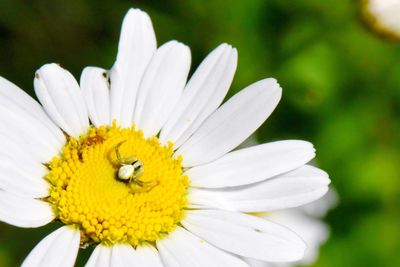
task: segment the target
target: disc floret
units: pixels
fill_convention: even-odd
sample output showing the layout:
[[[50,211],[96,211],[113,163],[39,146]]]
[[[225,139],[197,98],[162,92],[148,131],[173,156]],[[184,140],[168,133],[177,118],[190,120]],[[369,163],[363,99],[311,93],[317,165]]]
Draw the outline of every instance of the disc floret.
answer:
[[[58,217],[63,223],[77,227],[81,230],[82,243],[100,242],[105,244],[128,243],[135,246],[142,242],[153,242],[173,230],[178,223],[182,220],[187,202],[187,196],[188,178],[182,174],[181,157],[173,158],[173,144],[161,145],[156,137],[145,139],[141,131],[137,131],[133,128],[129,129],[124,129],[114,126],[91,128],[86,135],[78,139],[70,138],[65,145],[60,156],[54,159],[48,164],[49,170],[46,178],[50,183],[50,197],[46,200],[51,203]]]

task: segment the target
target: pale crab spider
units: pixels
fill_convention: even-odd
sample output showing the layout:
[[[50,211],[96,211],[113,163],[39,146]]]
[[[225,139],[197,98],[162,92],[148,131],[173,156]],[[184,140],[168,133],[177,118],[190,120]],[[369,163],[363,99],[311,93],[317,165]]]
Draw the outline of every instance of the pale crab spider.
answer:
[[[139,180],[139,176],[143,173],[144,170],[142,162],[138,159],[134,157],[130,157],[122,158],[119,151],[120,146],[125,142],[120,142],[115,149],[116,155],[118,162],[119,166],[118,173],[118,179],[124,181],[132,182],[136,184],[141,187],[145,184],[144,183],[143,181]]]

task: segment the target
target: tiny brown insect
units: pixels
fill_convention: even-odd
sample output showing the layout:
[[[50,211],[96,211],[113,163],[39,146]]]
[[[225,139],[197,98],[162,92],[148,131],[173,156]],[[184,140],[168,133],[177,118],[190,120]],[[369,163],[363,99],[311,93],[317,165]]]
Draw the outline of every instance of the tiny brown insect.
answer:
[[[99,135],[95,135],[97,136],[89,137],[85,140],[84,145],[90,146],[92,145],[99,144],[103,143],[105,139],[103,139],[105,138]]]

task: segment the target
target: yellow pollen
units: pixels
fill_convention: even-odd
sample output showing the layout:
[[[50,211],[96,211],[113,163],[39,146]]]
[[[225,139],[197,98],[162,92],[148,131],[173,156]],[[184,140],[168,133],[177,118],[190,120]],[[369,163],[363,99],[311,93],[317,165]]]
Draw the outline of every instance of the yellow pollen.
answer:
[[[128,243],[135,246],[143,242],[153,242],[172,231],[184,216],[184,209],[187,205],[187,189],[189,182],[188,178],[182,174],[181,157],[173,158],[173,143],[166,146],[161,145],[156,137],[145,139],[141,131],[117,127],[115,125],[107,127],[90,128],[87,134],[79,139],[69,138],[62,151],[60,157],[54,158],[48,165],[49,171],[45,178],[50,182],[50,195],[46,200],[51,203],[59,220],[68,225],[73,225],[81,230],[81,244],[98,243],[108,244],[121,243]],[[133,157],[140,160],[144,170],[137,179],[124,181],[118,178],[118,171],[121,166],[116,154],[117,147],[121,158],[128,158]]]

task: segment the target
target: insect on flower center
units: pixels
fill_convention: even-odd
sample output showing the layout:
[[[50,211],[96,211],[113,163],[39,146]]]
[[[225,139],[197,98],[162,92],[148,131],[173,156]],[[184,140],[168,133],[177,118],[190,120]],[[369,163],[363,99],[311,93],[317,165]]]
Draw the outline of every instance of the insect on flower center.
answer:
[[[119,168],[118,173],[118,178],[121,180],[126,180],[135,179],[139,176],[136,174],[135,173],[135,167],[131,165],[123,165]]]
[[[53,159],[48,165],[49,171],[45,178],[50,182],[50,197],[46,200],[51,203],[58,217],[63,223],[77,227],[81,230],[82,244],[97,243],[109,244],[120,243],[128,243],[135,246],[143,242],[153,242],[172,231],[178,223],[182,220],[187,202],[187,196],[188,178],[182,174],[181,158],[173,158],[173,152],[172,143],[165,146],[161,145],[156,137],[149,139],[143,138],[142,132],[134,129],[122,129],[114,125],[109,127],[91,128],[86,136],[81,136],[79,140],[70,138],[65,145],[60,156]]]

